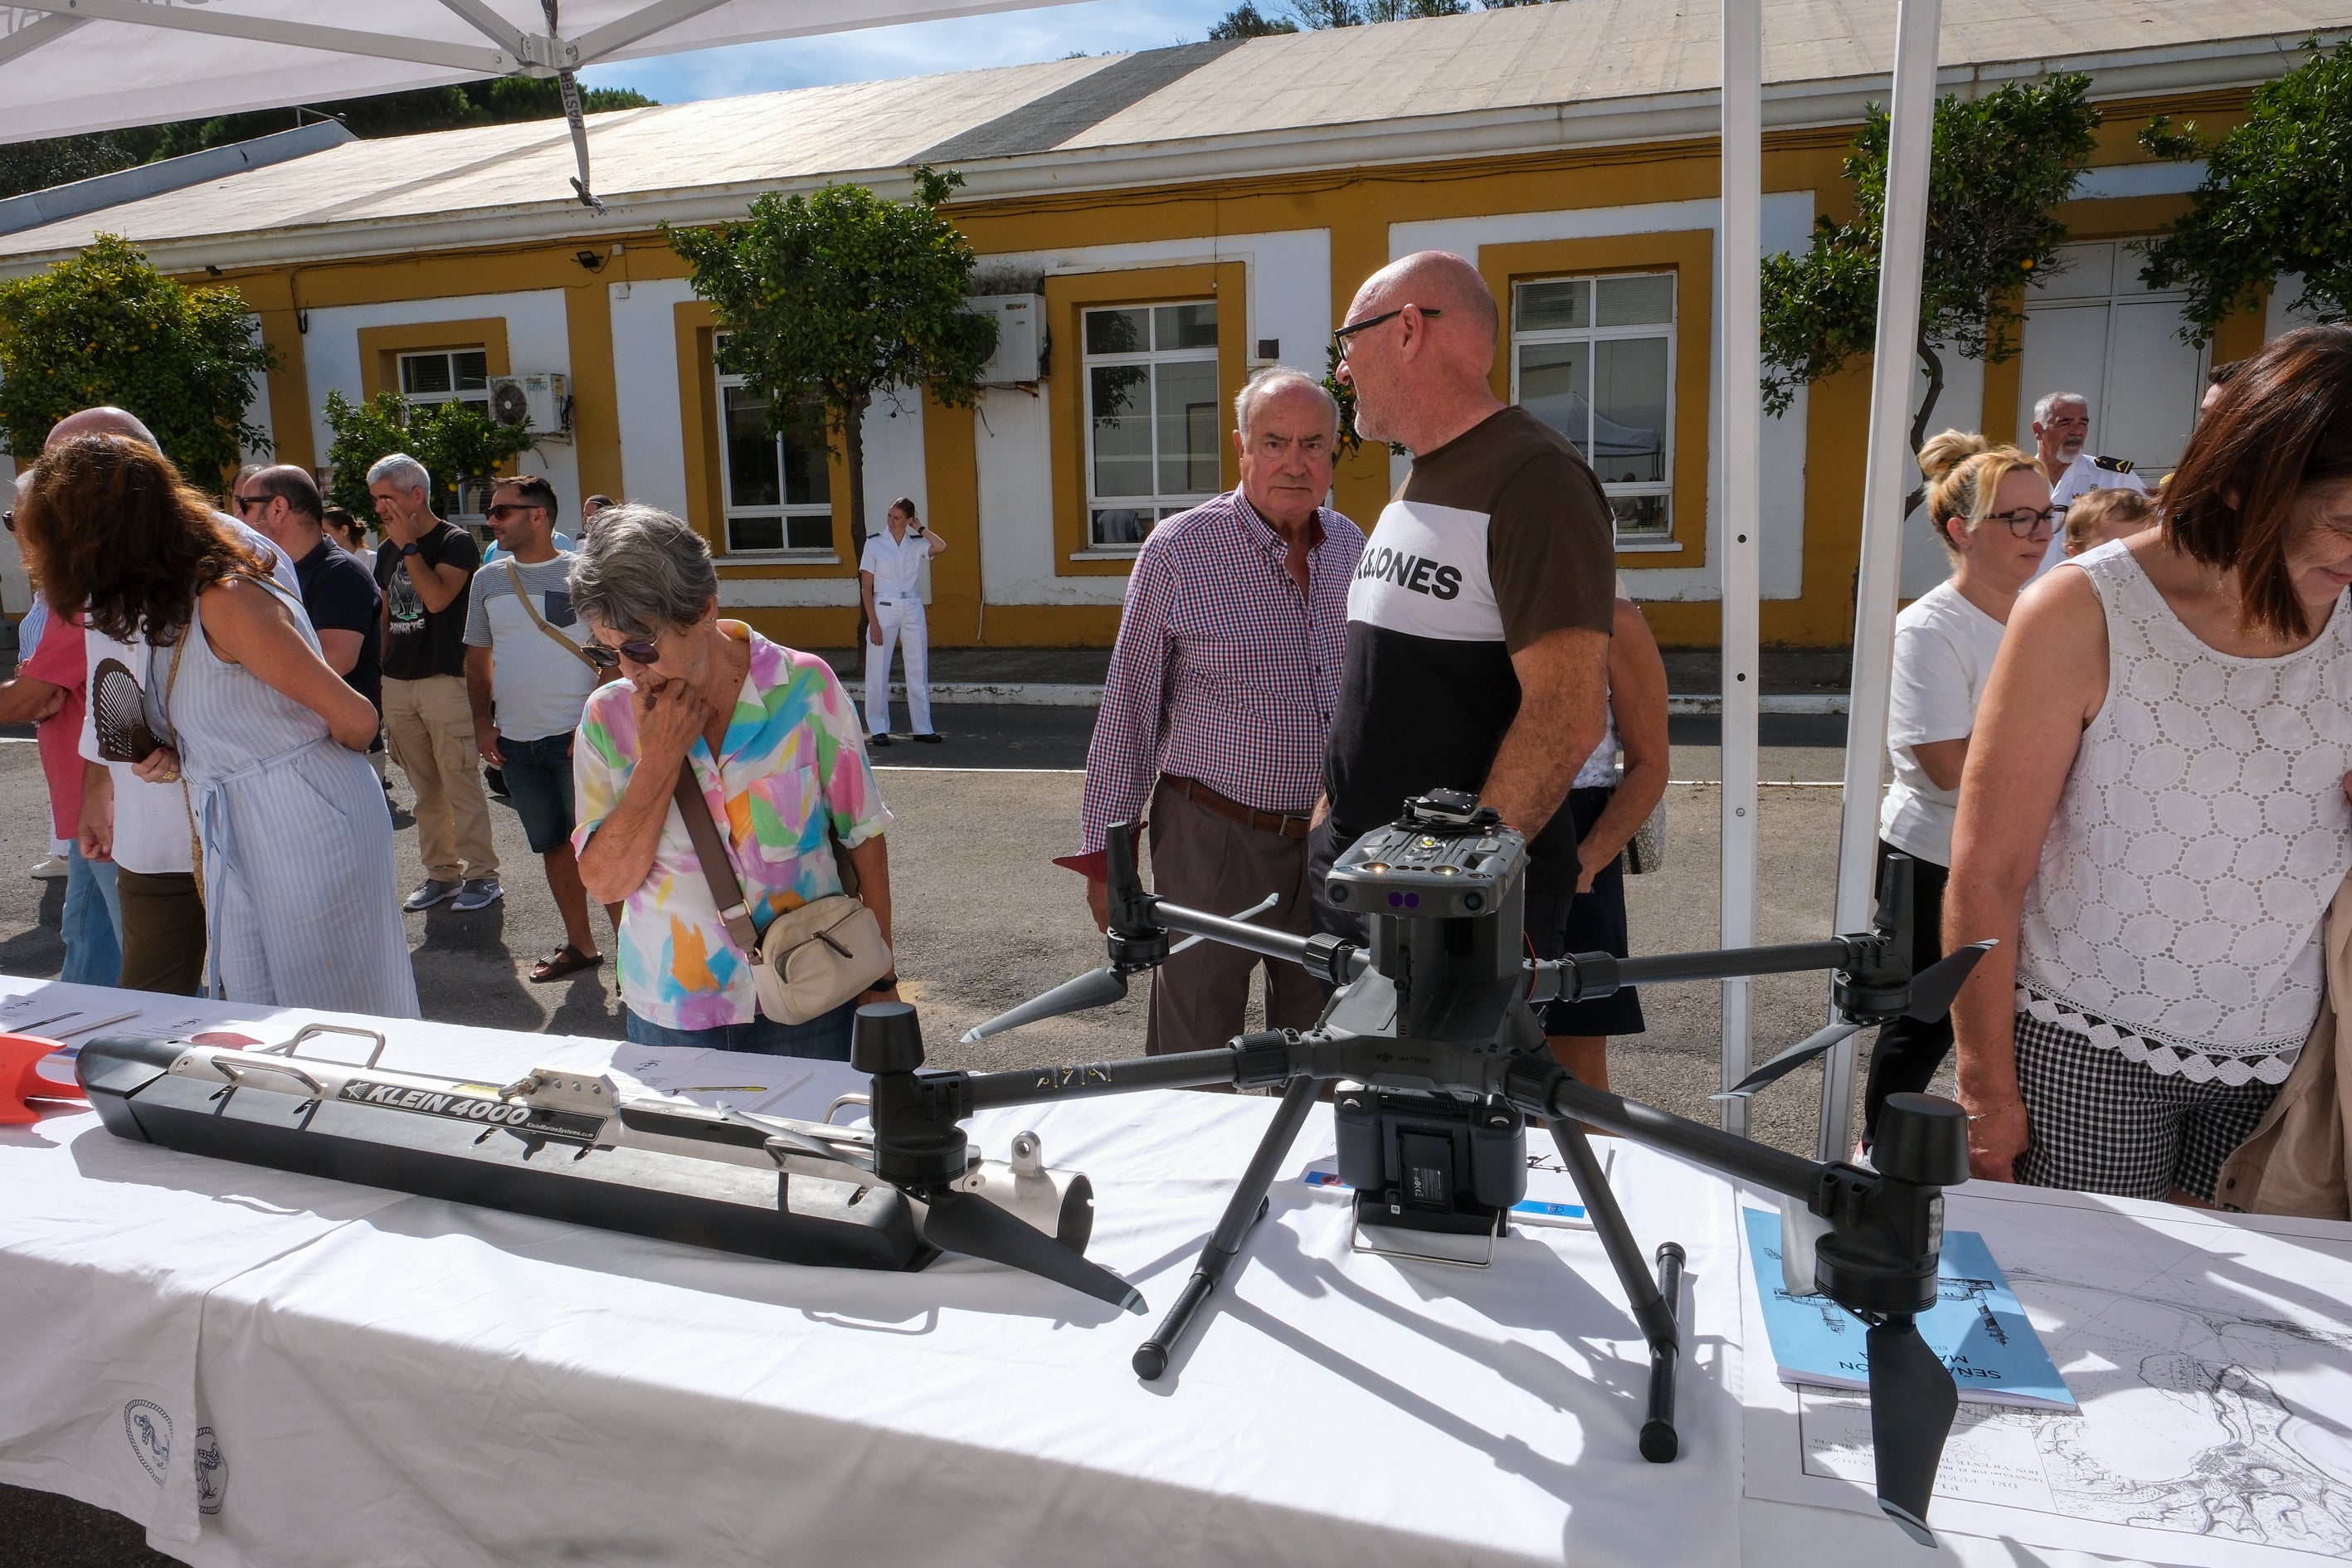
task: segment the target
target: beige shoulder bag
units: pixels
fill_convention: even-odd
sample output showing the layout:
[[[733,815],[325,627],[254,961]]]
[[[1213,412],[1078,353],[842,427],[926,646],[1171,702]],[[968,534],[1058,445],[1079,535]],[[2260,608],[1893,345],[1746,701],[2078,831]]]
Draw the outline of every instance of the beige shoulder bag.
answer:
[[[804,1024],[850,1001],[892,972],[893,956],[873,913],[854,891],[826,896],[779,915],[762,934],[753,929],[744,892],[719,828],[688,761],[681,762],[675,797],[707,881],[731,939],[751,960],[761,1015],[782,1024]],[[845,886],[854,887],[854,878],[845,857],[840,859]]]

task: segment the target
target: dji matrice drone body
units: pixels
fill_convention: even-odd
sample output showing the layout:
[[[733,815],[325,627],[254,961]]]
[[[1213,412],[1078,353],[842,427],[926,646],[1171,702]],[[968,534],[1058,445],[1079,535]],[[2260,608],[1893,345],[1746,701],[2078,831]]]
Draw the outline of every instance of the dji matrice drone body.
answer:
[[[1814,943],[1625,960],[1592,953],[1538,963],[1521,956],[1526,840],[1466,796],[1438,791],[1352,847],[1329,873],[1326,897],[1367,917],[1369,942],[1290,935],[1170,903],[1141,889],[1130,826],[1109,833],[1109,963],[978,1027],[967,1039],[1118,1000],[1129,976],[1165,962],[1172,931],[1299,963],[1335,992],[1316,1029],[1244,1034],[1221,1049],[1052,1068],[982,1073],[927,1070],[915,1009],[897,1003],[860,1009],[852,1062],[872,1079],[869,1131],[629,1095],[609,1079],[545,1068],[502,1086],[379,1070],[382,1044],[356,1065],[291,1054],[320,1025],[266,1052],[110,1036],[81,1049],[79,1079],[110,1131],[179,1149],[806,1264],[908,1270],[950,1249],[1021,1268],[1140,1314],[1146,1307],[1131,1285],[1083,1256],[1093,1219],[1087,1178],[1044,1167],[1034,1134],[1016,1139],[1010,1163],[982,1159],[960,1124],[975,1110],[1157,1088],[1281,1088],[1281,1104],[1177,1303],[1132,1360],[1139,1377],[1157,1379],[1192,1318],[1234,1264],[1312,1103],[1333,1084],[1341,1180],[1355,1189],[1360,1228],[1448,1244],[1497,1237],[1525,1188],[1527,1126],[1541,1125],[1570,1173],[1652,1353],[1649,1412],[1638,1446],[1653,1462],[1672,1461],[1681,1247],[1664,1242],[1651,1274],[1580,1125],[1586,1122],[1781,1194],[1792,1289],[1812,1289],[1864,1321],[1879,1504],[1911,1536],[1933,1544],[1924,1516],[1958,1400],[1952,1376],[1914,1325],[1936,1302],[1943,1186],[1966,1180],[1965,1116],[1948,1100],[1892,1096],[1874,1149],[1874,1170],[1802,1159],[1580,1083],[1549,1058],[1534,1009],[1549,1000],[1602,996],[1622,985],[1831,968],[1840,1022],[1766,1064],[1732,1093],[1749,1094],[1857,1029],[1903,1016],[1940,1017],[1987,943],[1910,975],[1910,862],[1890,856],[1873,931]]]

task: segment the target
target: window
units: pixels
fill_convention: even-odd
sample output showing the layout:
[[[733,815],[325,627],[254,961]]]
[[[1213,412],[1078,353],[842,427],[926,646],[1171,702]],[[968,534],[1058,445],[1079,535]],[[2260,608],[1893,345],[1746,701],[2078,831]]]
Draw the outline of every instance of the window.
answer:
[[[1157,521],[1208,500],[1222,489],[1216,302],[1210,301],[1087,310],[1083,315],[1089,545],[1114,550],[1139,545]]]
[[[477,348],[401,353],[398,365],[402,401],[413,406],[460,402],[488,418],[489,410],[486,350]],[[443,517],[479,520],[488,502],[487,491],[478,485],[458,486],[442,475],[435,474],[434,506]]]
[[[792,552],[831,555],[835,549],[828,444],[822,410],[813,398],[786,418],[782,434],[771,433],[769,400],[758,395],[726,364],[727,334],[719,334],[714,344],[720,429],[721,471],[729,553]]]
[[[1650,273],[1546,279],[1515,285],[1513,323],[1513,400],[1569,437],[1591,464],[1611,503],[1620,544],[1658,543],[1671,541],[1675,274]]]

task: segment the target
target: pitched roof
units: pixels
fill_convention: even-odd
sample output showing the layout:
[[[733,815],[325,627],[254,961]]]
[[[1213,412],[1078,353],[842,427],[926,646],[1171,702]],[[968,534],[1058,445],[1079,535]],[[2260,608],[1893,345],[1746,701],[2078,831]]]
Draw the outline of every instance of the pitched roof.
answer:
[[[1715,133],[1720,75],[1719,10],[1706,0],[1566,0],[1454,16],[618,111],[590,117],[595,185],[612,209],[600,220],[569,198],[572,154],[562,122],[530,122],[359,142],[0,237],[0,273],[25,272],[108,231],[146,246],[164,266],[243,265],[638,230],[658,218],[698,223],[737,215],[751,193],[854,177],[887,188],[914,163],[953,163],[976,197],[1406,162]],[[2252,85],[2291,68],[2303,37],[2352,29],[2352,0],[1945,0],[1941,50],[1947,89],[2087,68],[2103,98]],[[1844,124],[1886,90],[1895,16],[1885,0],[1765,0],[1767,125]]]

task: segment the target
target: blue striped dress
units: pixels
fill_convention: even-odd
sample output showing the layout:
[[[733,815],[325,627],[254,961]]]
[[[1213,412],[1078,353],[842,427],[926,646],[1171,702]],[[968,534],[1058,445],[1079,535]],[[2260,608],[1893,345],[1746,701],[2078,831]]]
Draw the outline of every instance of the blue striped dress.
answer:
[[[199,606],[168,689],[167,720],[178,738],[201,849],[212,995],[233,1001],[410,1018],[422,1016],[399,905],[392,824],[384,795],[365,756],[338,743],[320,716],[212,652],[202,629]],[[319,642],[300,605],[273,582],[268,587],[295,610],[294,620],[314,652]]]

